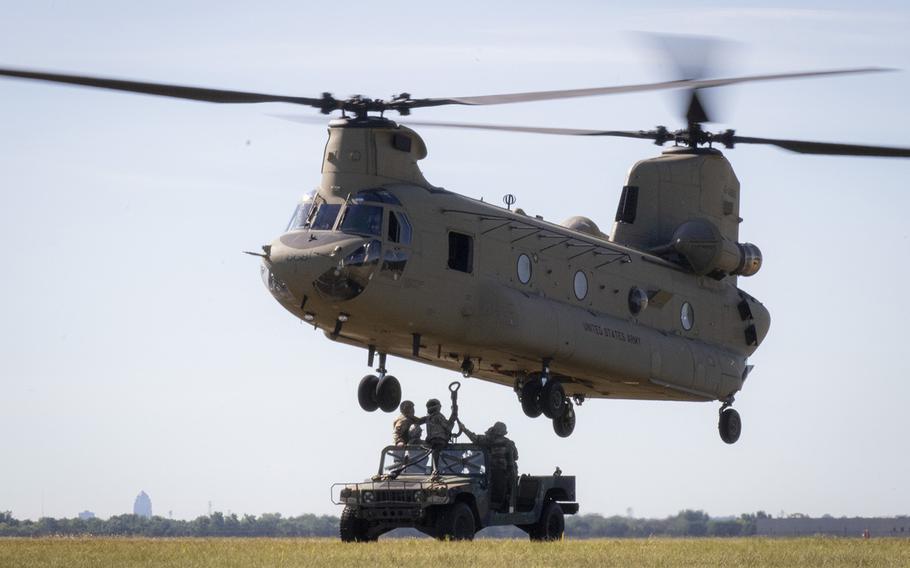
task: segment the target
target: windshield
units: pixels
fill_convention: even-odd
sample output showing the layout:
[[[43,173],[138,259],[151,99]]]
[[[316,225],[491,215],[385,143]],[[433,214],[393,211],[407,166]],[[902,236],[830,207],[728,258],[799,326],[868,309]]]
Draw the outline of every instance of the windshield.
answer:
[[[344,232],[373,236],[378,236],[381,234],[383,210],[381,206],[371,205],[356,204],[347,206],[339,229]]]
[[[405,447],[389,448],[384,451],[380,473],[386,474],[406,464],[405,468],[401,471],[401,475],[429,475],[432,471],[432,455],[427,448],[419,446],[409,446]],[[486,474],[485,457],[482,451],[478,448],[448,447],[439,452],[438,474],[443,475],[482,475]]]
[[[340,204],[333,204],[323,203],[318,206],[310,224],[310,228],[314,230],[332,230],[333,228],[341,206]]]
[[[309,217],[311,209],[312,209],[315,192],[311,192],[305,196],[297,206],[286,228],[286,232],[297,229],[304,228]]]

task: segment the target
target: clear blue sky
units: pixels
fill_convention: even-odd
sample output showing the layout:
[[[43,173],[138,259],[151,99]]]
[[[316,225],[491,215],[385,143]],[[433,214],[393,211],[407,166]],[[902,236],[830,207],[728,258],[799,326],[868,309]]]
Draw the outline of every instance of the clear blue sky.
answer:
[[[281,310],[261,284],[257,260],[240,254],[277,237],[300,196],[318,184],[325,129],[284,122],[267,115],[296,110],[285,106],[223,106],[15,81],[0,81],[0,237],[4,254],[0,303],[0,506],[19,517],[72,516],[85,508],[105,516],[129,511],[140,488],[150,493],[156,513],[191,518],[213,508],[230,512],[333,513],[328,485],[370,475],[390,434],[392,415],[363,413],[353,400],[357,381],[367,370],[364,352],[334,344]],[[468,380],[461,393],[463,420],[475,430],[505,419],[521,452],[520,470],[548,474],[556,465],[578,476],[582,511],[660,517],[690,506],[720,515],[759,510],[842,515],[889,515],[910,513],[907,405],[910,401],[906,298],[910,161],[800,156],[758,146],[727,152],[742,183],[742,238],[760,245],[766,258],[762,272],[740,284],[770,308],[773,326],[736,406],[744,417],[744,434],[736,446],[725,446],[716,435],[716,404],[589,401],[578,413],[578,430],[569,440],[557,439],[547,421],[525,419],[511,390]],[[287,94],[452,96],[632,83],[664,79],[659,62],[625,32],[636,30],[721,35],[738,41],[726,50],[721,71],[736,74],[876,65],[910,69],[910,12],[902,2],[748,3],[470,2],[454,4],[357,2],[338,4],[199,2],[112,3],[4,2],[0,31],[0,64]],[[430,156],[421,164],[430,182],[495,203],[513,192],[525,210],[556,221],[583,213],[608,228],[628,167],[659,150],[646,142],[424,130]],[[880,75],[728,87],[721,124],[745,135],[908,145],[910,71]],[[415,118],[618,129],[676,126],[676,100],[665,93],[481,108],[422,110]],[[390,366],[414,401],[444,396],[452,374],[394,359]]]

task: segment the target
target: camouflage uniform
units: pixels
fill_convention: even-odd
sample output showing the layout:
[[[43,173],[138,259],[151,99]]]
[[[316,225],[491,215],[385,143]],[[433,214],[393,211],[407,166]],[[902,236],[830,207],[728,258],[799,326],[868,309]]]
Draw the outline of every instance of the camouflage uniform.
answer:
[[[430,399],[427,403],[427,407],[428,415],[424,418],[426,426],[426,442],[432,449],[433,476],[437,475],[439,453],[449,442],[453,428],[458,420],[457,415],[458,409],[457,405],[453,402],[452,411],[450,418],[446,418],[441,412],[441,404],[439,400],[435,399]]]
[[[428,444],[434,447],[443,447],[448,444],[454,426],[457,419],[457,414],[454,410],[452,418],[447,418],[438,410],[425,417],[426,425],[426,440]]]
[[[506,437],[507,429],[504,423],[498,422],[488,429],[485,435],[478,435],[463,427],[464,432],[473,443],[488,449],[491,460],[490,466],[491,470],[491,498],[495,503],[499,503],[504,505],[510,501],[513,487],[517,484],[517,465],[518,455],[517,448],[513,441]]]
[[[427,418],[420,418],[414,415],[414,406],[413,402],[406,400],[401,403],[400,408],[401,413],[395,420],[393,424],[393,444],[397,446],[403,446],[409,444],[409,432],[412,426],[423,424]]]

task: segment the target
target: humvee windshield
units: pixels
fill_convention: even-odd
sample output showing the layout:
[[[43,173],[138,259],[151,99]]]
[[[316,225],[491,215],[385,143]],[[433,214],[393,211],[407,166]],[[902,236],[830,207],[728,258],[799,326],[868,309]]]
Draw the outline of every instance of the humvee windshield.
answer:
[[[380,470],[380,474],[387,474],[405,465],[400,475],[430,475],[432,471],[432,455],[427,448],[415,446],[405,447],[388,447],[383,452]],[[485,457],[483,451],[476,447],[450,446],[440,451],[438,469],[439,475],[480,476],[486,473]]]

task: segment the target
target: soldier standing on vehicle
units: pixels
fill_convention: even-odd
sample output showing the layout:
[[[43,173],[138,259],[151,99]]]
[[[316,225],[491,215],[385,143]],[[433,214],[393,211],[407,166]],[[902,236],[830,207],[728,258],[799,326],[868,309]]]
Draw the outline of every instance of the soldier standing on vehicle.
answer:
[[[399,409],[401,413],[395,420],[393,426],[393,444],[397,446],[403,446],[409,444],[409,431],[412,426],[423,424],[427,418],[420,418],[415,415],[415,407],[413,402],[409,400],[401,401]]]
[[[506,437],[508,432],[506,425],[502,422],[497,422],[487,430],[484,435],[475,434],[459,422],[463,431],[472,442],[488,449],[491,461],[491,499],[494,503],[514,507],[513,498],[513,489],[517,483],[517,465],[518,455],[517,448],[513,441]]]
[[[458,410],[457,404],[453,400],[451,416],[447,419],[441,412],[441,402],[436,398],[428,400],[426,405],[428,414],[424,419],[426,426],[426,442],[433,451],[433,474],[437,473],[439,451],[448,445],[453,429],[458,420],[457,416]]]
[[[427,401],[427,416],[421,419],[426,425],[426,442],[435,449],[440,449],[449,443],[452,431],[455,425],[458,421],[457,415],[458,409],[457,404],[452,404],[452,412],[450,418],[446,418],[441,412],[441,402],[434,398]]]

